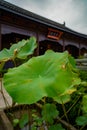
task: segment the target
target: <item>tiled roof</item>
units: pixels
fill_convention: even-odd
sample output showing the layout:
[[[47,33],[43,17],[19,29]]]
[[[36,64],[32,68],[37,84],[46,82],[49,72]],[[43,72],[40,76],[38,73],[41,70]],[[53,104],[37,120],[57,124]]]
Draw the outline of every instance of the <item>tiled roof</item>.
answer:
[[[54,21],[53,21],[41,16],[31,12],[17,6],[7,2],[3,0],[0,0],[0,8],[13,13],[21,16],[25,18],[27,18],[39,23],[46,25],[50,27],[52,27],[60,30],[65,32],[70,33],[77,36],[84,38],[86,38],[87,40],[87,35],[79,33],[65,26],[63,25],[65,24],[60,24]]]

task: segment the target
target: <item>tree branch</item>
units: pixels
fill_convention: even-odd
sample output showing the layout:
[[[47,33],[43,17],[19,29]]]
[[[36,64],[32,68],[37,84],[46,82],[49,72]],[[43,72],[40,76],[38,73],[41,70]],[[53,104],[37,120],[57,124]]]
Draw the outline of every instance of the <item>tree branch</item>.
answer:
[[[57,116],[57,120],[70,130],[78,130],[70,124],[63,120],[58,117]]]

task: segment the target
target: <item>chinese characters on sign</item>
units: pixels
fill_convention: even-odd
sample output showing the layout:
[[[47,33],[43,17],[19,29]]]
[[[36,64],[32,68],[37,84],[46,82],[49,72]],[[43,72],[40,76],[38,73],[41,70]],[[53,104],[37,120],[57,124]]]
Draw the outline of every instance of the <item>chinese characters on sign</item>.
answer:
[[[47,37],[52,39],[59,40],[61,36],[63,33],[62,31],[61,33],[61,31],[49,28],[48,29],[48,33]]]

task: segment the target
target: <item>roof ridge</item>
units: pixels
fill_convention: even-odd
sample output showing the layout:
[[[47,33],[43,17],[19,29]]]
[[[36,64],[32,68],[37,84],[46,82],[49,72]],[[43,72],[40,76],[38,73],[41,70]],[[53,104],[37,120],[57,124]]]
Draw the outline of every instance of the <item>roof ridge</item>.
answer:
[[[0,5],[7,9],[11,12],[13,11],[13,13],[14,13],[27,18],[29,19],[30,17],[30,19],[35,21],[49,26],[60,30],[63,31],[68,32],[66,33],[71,33],[78,36],[82,37],[87,38],[87,35],[85,34],[80,33],[75,31],[71,29],[66,26],[64,25],[66,24],[61,24],[57,22],[44,17],[40,15],[35,13],[22,8],[23,7],[16,6],[18,5],[15,5],[4,0],[0,0]]]

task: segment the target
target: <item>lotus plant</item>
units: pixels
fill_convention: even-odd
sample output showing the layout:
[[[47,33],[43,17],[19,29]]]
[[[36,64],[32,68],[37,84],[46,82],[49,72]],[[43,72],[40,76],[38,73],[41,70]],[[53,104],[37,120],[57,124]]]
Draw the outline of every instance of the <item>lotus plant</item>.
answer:
[[[38,56],[34,56],[31,58],[29,58],[29,55],[32,55],[37,46],[35,37],[31,37],[30,39],[21,41],[16,44],[14,44],[9,48],[11,49],[5,49],[0,52],[0,69],[2,70],[4,65],[8,60],[12,60],[15,64],[17,59],[23,60],[27,59],[26,61],[21,64],[17,65],[14,64],[14,67],[9,69],[8,70],[4,75],[3,78],[3,83],[6,90],[12,98],[15,103],[22,104],[26,104],[30,105],[35,104],[39,104],[39,105],[41,109],[41,115],[39,116],[33,112],[32,113],[32,117],[34,118],[34,122],[36,122],[41,121],[40,127],[44,121],[45,121],[47,128],[47,129],[51,130],[55,129],[56,130],[61,129],[59,130],[64,130],[64,128],[60,125],[62,124],[55,124],[54,121],[55,117],[57,120],[59,116],[59,111],[57,108],[56,104],[65,104],[71,100],[71,95],[75,92],[77,91],[77,87],[81,82],[80,77],[79,79],[78,71],[75,66],[75,60],[69,55],[67,51],[63,52],[55,52],[51,50],[47,50],[44,55]],[[32,124],[32,129],[36,130],[36,124],[34,124],[33,126]]]

